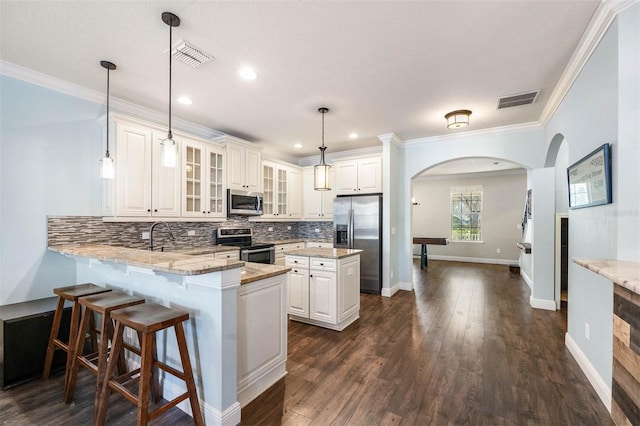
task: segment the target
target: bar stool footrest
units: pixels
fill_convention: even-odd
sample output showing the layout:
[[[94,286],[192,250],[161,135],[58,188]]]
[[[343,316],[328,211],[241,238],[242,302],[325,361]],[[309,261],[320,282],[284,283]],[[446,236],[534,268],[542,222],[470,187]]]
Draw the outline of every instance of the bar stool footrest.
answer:
[[[180,403],[185,400],[189,398],[189,393],[185,392],[174,399],[170,401],[153,411],[149,413],[149,420],[153,419],[158,416],[162,414]]]

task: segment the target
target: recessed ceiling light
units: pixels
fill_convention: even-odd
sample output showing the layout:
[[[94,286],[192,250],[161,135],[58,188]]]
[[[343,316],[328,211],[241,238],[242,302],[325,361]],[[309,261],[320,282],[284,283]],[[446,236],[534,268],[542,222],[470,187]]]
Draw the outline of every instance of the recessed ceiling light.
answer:
[[[180,103],[186,105],[192,105],[193,103],[193,102],[189,97],[185,96],[181,96],[176,100]]]
[[[356,139],[360,136],[357,133],[353,132],[349,134],[349,139]]]
[[[245,79],[246,80],[255,80],[257,77],[256,71],[249,67],[242,67],[238,72],[241,78]]]
[[[297,144],[294,144],[294,148],[299,149],[303,147],[303,145],[299,143],[295,143]]]

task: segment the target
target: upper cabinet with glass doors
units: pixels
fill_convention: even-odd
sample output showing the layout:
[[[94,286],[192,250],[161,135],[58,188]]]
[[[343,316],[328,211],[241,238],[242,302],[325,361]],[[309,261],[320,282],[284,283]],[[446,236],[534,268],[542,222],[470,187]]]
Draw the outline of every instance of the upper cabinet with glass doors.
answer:
[[[188,138],[184,138],[182,144],[183,148],[182,159],[183,157],[182,212],[182,217],[198,217],[203,218],[212,217],[218,217],[222,218],[226,216],[225,175],[224,148],[218,145],[203,142]]]

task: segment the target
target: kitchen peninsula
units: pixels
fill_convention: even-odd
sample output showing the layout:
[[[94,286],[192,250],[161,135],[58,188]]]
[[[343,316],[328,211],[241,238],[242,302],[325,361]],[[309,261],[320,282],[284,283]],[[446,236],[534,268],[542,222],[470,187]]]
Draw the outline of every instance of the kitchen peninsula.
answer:
[[[198,394],[207,424],[234,425],[240,423],[240,409],[285,375],[287,348],[286,296],[288,267],[274,265],[247,263],[236,260],[218,259],[213,252],[193,255],[182,252],[160,252],[105,245],[80,244],[52,246],[48,249],[75,259],[77,282],[91,282],[144,297],[149,301],[190,311],[190,320],[185,323],[185,332]],[[174,334],[165,332],[158,335],[158,359],[177,367],[178,353]],[[171,399],[184,392],[182,381],[166,377],[162,384],[165,399]],[[183,403],[178,406],[184,411],[190,413],[189,404]]]
[[[306,248],[285,253],[285,265],[291,268],[287,293],[287,310],[290,319],[339,331],[344,329],[359,318],[360,302],[360,254],[363,250],[355,249],[313,248]]]

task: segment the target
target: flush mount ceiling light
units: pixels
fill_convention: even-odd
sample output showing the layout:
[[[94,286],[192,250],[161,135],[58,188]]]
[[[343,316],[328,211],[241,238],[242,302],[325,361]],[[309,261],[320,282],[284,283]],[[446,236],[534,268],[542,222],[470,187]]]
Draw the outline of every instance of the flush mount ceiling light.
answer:
[[[177,163],[177,145],[173,138],[171,126],[171,109],[172,101],[171,97],[172,79],[172,56],[171,52],[172,40],[172,28],[180,25],[180,19],[174,14],[169,12],[165,12],[161,14],[163,22],[168,25],[170,29],[169,44],[169,117],[167,138],[161,141],[162,148],[161,161],[162,166],[167,167],[176,167]]]
[[[181,96],[176,100],[180,103],[184,105],[192,105],[193,103],[193,102],[189,97],[185,96]]]
[[[329,179],[329,172],[331,167],[325,163],[325,156],[324,156],[326,148],[324,145],[324,115],[330,110],[325,107],[318,108],[318,112],[322,114],[322,145],[323,146],[319,147],[320,151],[320,163],[314,167],[314,189],[320,191],[325,191],[331,189]]]
[[[349,139],[356,140],[354,139],[358,139],[359,135],[355,132],[353,132],[349,134]]]
[[[113,159],[110,157],[109,146],[109,99],[110,83],[109,79],[110,71],[116,69],[116,65],[111,62],[107,61],[100,61],[101,66],[107,70],[107,109],[106,132],[106,152],[104,157],[100,161],[100,174],[102,178],[107,179],[113,179],[115,174],[114,163]]]
[[[447,121],[447,128],[452,129],[456,129],[464,127],[469,125],[469,117],[473,112],[469,110],[457,110],[448,113],[444,116]]]

